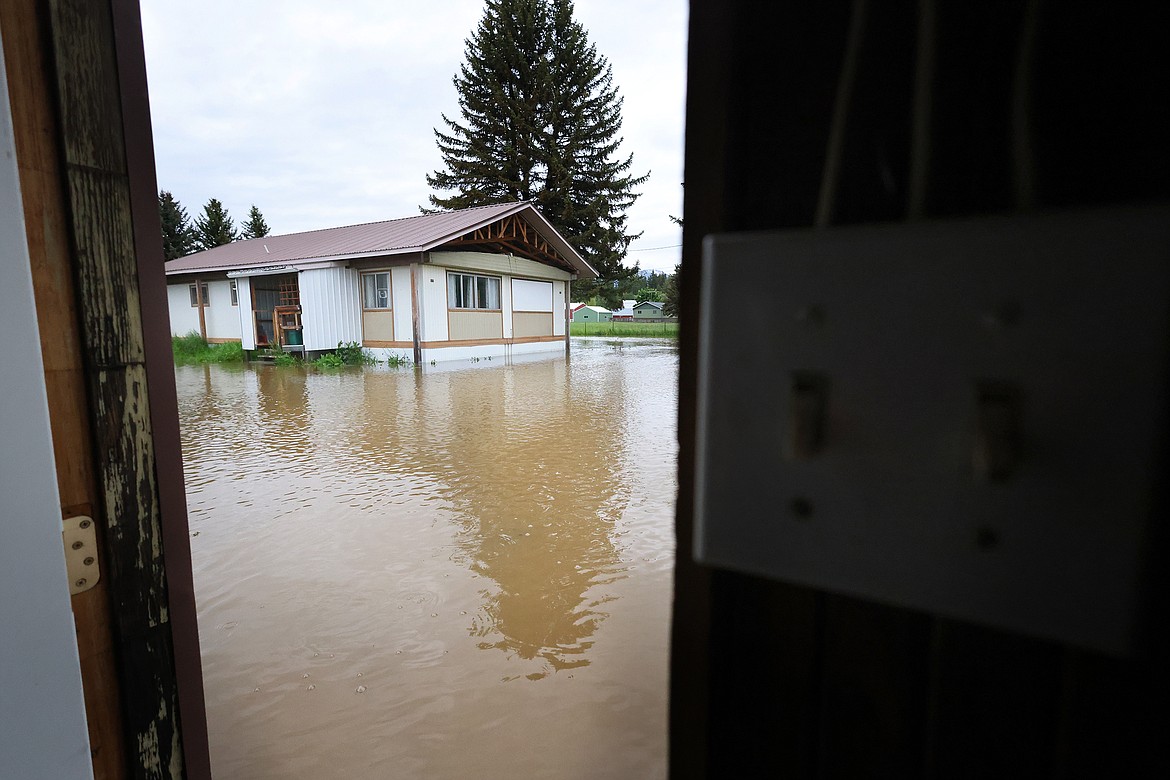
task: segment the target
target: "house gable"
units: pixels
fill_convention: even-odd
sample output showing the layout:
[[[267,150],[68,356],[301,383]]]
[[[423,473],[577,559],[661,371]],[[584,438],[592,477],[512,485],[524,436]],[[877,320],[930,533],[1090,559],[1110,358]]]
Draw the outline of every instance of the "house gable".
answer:
[[[468,232],[456,239],[443,243],[442,249],[456,248],[462,250],[510,254],[557,267],[573,273],[577,270],[539,231],[520,214],[510,214],[501,219]]]

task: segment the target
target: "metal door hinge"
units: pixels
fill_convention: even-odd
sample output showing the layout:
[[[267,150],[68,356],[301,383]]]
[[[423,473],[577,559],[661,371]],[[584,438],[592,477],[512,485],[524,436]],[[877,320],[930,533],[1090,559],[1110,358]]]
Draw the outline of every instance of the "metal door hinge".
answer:
[[[93,519],[87,516],[67,517],[63,522],[63,538],[68,576],[71,596],[87,591],[96,585],[100,578],[96,537],[96,528]]]

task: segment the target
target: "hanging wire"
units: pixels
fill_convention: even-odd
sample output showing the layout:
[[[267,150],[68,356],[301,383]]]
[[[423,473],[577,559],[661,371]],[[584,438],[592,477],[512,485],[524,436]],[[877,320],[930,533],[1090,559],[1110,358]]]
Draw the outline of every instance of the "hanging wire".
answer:
[[[867,0],[854,0],[843,62],[837,87],[834,108],[820,190],[814,221],[815,227],[827,227],[831,222],[843,152],[847,116],[857,69],[865,22]]]

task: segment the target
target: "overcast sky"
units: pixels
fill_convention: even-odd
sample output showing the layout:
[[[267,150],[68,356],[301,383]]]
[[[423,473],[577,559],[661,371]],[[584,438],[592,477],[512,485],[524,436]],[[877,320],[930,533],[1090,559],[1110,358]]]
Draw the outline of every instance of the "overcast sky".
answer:
[[[459,115],[452,79],[463,60],[464,43],[482,16],[483,0],[190,0],[142,0],[142,11],[159,188],[172,192],[194,219],[210,197],[220,198],[239,226],[253,203],[260,208],[273,232],[279,234],[415,215],[427,201],[426,174],[442,165],[432,134],[442,115]],[[678,261],[681,231],[667,215],[681,216],[687,0],[576,0],[576,15],[603,56],[608,58],[624,102],[624,152],[634,155],[635,173],[651,172],[638,201],[629,211],[630,230],[645,234],[631,246],[630,262],[637,260],[642,268],[670,271]]]

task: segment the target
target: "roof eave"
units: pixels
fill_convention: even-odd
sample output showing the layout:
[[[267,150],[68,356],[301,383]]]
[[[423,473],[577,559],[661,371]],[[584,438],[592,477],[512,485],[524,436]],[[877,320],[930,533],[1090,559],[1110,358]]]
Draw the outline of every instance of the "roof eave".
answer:
[[[422,251],[418,246],[412,246],[373,251],[369,252],[295,258],[281,261],[280,265],[295,268],[323,263],[340,262],[416,253]],[[271,261],[254,263],[243,263],[215,266],[205,266],[165,271],[167,276],[205,272],[234,272],[268,268],[274,265]]]
[[[575,278],[586,275],[590,278],[598,278],[599,274],[564,238],[528,200],[515,204],[512,208],[496,213],[492,216],[452,232],[421,247],[422,251],[431,251],[448,242],[514,214],[526,211],[531,213],[539,221],[541,232],[548,231],[545,236],[573,268]]]

